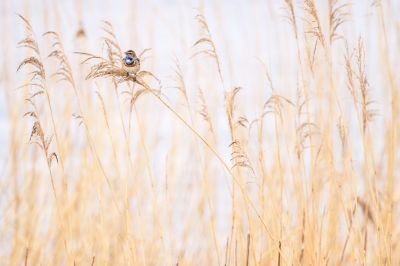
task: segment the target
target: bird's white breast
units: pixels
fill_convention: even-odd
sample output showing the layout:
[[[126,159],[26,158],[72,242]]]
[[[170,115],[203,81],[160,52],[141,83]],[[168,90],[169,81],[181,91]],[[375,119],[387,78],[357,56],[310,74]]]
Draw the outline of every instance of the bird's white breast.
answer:
[[[123,64],[123,66],[122,66],[124,70],[130,73],[136,74],[140,69],[140,65],[139,64],[135,66],[131,67],[129,67]]]

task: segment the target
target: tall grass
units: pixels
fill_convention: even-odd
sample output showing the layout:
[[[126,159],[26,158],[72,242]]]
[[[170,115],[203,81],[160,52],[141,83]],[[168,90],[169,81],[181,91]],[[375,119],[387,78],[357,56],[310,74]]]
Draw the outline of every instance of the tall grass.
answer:
[[[396,1],[301,1],[283,0],[252,3],[228,7],[227,3],[176,4],[173,9],[160,2],[128,4],[128,21],[110,18],[105,12],[96,25],[87,11],[92,5],[71,4],[81,21],[69,21],[76,26],[65,28],[63,5],[38,1],[46,14],[51,10],[54,16],[38,17],[26,1],[19,2],[17,14],[8,1],[1,4],[7,15],[2,20],[2,61],[0,81],[3,125],[0,177],[2,196],[0,205],[1,265],[394,265],[400,264],[400,238],[397,153],[399,122],[397,118],[398,52],[395,48],[400,39],[398,32],[399,19],[392,12],[400,7]],[[141,71],[131,76],[121,68],[123,50],[134,49],[141,61]],[[93,9],[106,12],[110,6],[108,1],[101,1]],[[230,8],[240,12],[232,19]],[[259,18],[273,24],[266,26]]]

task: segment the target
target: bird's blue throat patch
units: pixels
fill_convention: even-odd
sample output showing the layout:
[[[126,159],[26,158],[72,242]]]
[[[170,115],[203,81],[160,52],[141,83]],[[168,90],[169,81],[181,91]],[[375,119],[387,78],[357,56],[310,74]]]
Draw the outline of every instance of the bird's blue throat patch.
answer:
[[[128,65],[132,65],[134,63],[134,59],[129,55],[126,55],[125,59],[125,63]]]

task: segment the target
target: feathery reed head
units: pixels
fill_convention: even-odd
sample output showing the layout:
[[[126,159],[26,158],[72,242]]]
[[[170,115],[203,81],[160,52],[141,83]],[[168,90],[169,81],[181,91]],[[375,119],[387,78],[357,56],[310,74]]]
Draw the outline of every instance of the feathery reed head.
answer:
[[[231,155],[232,156],[231,161],[234,161],[234,166],[233,164],[232,169],[237,166],[244,167],[250,169],[253,174],[255,174],[254,170],[247,155],[247,154],[243,148],[239,140],[234,140],[229,146],[229,147],[233,147],[233,151]]]
[[[210,132],[213,132],[213,126],[211,120],[211,119],[207,105],[201,88],[199,87],[198,89],[199,93],[200,103],[199,108],[197,112],[198,113],[203,117],[203,121],[205,121],[208,123]]]
[[[59,78],[58,82],[60,81],[64,81],[64,80],[68,82],[74,87],[75,87],[72,71],[69,61],[66,55],[62,44],[59,36],[56,32],[52,31],[47,32],[42,35],[44,36],[48,35],[53,37],[55,41],[54,42],[52,46],[54,49],[48,56],[47,58],[52,58],[50,57],[56,58],[59,62],[59,67],[56,72],[51,75],[51,77],[54,76],[58,76]]]
[[[330,39],[331,43],[336,40],[341,39],[343,39],[343,36],[338,33],[338,29],[341,25],[347,21],[349,16],[350,16],[350,13],[343,11],[346,7],[352,5],[350,4],[342,4],[340,5],[338,4],[339,0],[329,0],[330,14],[329,13],[330,25]]]

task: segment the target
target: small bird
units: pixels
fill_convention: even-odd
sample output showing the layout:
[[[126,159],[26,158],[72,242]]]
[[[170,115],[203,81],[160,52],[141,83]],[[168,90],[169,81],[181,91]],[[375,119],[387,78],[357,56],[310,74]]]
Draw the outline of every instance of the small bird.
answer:
[[[133,50],[129,50],[125,52],[125,56],[122,61],[122,68],[129,73],[136,74],[140,69],[140,59],[138,58]]]

